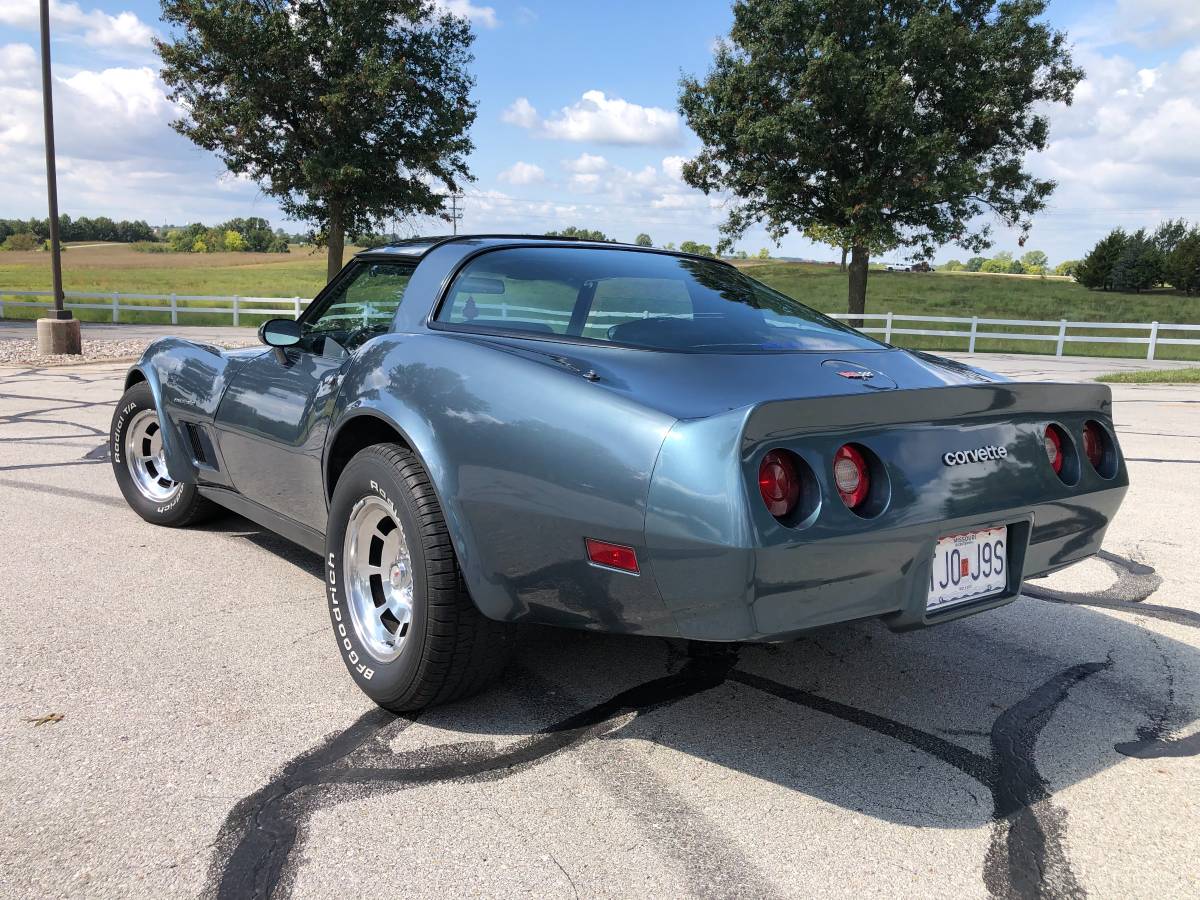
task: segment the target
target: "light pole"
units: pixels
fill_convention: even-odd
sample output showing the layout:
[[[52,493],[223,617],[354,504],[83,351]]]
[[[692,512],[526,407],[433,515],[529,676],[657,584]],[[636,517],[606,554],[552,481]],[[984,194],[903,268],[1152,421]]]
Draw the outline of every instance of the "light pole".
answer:
[[[40,16],[44,122],[47,174],[50,241],[54,306],[52,315],[37,321],[38,350],[40,354],[81,354],[80,325],[65,308],[62,280],[53,114],[49,22],[49,0],[40,0]]]

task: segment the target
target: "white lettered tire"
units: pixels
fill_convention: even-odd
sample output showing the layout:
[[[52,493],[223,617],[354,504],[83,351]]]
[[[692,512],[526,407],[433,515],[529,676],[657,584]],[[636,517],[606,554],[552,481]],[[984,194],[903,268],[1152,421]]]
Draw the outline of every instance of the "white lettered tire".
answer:
[[[195,485],[174,480],[166,468],[162,450],[161,425],[151,390],[144,381],[130,387],[118,402],[110,427],[110,457],[116,481],[129,506],[149,523],[169,527],[181,527],[201,522],[220,511],[219,507],[199,494]]]
[[[486,687],[505,667],[513,646],[513,626],[485,618],[473,604],[464,584],[436,494],[421,463],[411,451],[398,444],[377,444],[360,451],[344,468],[331,499],[326,538],[325,573],[327,600],[337,648],[350,674],[362,690],[380,706],[396,712],[412,711],[466,697]]]

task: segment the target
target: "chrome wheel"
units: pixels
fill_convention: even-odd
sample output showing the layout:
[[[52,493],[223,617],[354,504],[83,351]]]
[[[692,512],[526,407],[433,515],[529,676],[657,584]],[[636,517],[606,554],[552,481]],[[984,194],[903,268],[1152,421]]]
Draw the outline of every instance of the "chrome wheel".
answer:
[[[370,495],[359,500],[351,511],[345,534],[343,552],[345,563],[346,600],[357,637],[368,653],[380,662],[391,662],[402,654],[412,623],[413,599],[413,580],[412,563],[404,532],[390,506],[378,496]]]
[[[166,467],[163,449],[161,427],[156,412],[151,409],[145,409],[135,414],[126,431],[124,446],[127,466],[135,484],[142,495],[158,504],[170,500],[181,490],[182,484],[171,479]]]

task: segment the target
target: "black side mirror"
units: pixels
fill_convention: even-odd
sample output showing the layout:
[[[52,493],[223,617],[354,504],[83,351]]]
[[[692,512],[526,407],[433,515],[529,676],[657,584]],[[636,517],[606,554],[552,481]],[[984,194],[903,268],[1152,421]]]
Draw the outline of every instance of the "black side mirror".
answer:
[[[261,325],[258,331],[258,335],[261,342],[272,347],[279,348],[293,346],[300,342],[302,334],[299,322],[291,319],[278,318],[267,321]]]

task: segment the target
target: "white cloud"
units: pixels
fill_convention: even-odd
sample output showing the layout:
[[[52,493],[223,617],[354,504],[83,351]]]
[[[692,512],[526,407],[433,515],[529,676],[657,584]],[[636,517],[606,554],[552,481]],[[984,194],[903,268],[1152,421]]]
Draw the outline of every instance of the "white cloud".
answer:
[[[528,129],[536,127],[539,120],[535,109],[525,97],[519,97],[507,108],[503,112],[501,117],[504,122]]]
[[[618,98],[609,98],[601,90],[589,90],[583,94],[580,100],[543,119],[525,97],[518,98],[502,115],[504,121],[532,131],[540,137],[579,142],[626,145],[643,144],[675,144],[681,139],[682,131],[679,116],[672,111],[656,107],[643,106]]]
[[[542,182],[545,178],[545,172],[539,165],[518,161],[497,176],[499,181],[517,185],[527,185]]]
[[[1200,98],[1193,87],[1200,79],[1200,47],[1194,47],[1152,67],[1140,66],[1120,55],[1103,55],[1090,50],[1077,51],[1077,59],[1089,75],[1078,87],[1072,107],[1050,107],[1050,141],[1045,151],[1029,156],[1026,167],[1038,177],[1049,177],[1059,182],[1046,211],[1034,217],[1028,246],[1048,251],[1052,259],[1077,258],[1113,227],[1153,227],[1163,219],[1183,216],[1195,220],[1200,209]],[[1001,229],[996,234],[996,249],[1015,249],[1017,234]],[[948,258],[958,251],[948,247],[939,256]]]
[[[149,48],[154,36],[154,31],[132,12],[124,11],[111,15],[97,9],[85,11],[77,3],[51,0],[50,7],[52,32],[80,38],[91,47],[102,49]],[[39,26],[38,5],[34,0],[0,0],[0,25],[36,30]]]
[[[1158,46],[1186,41],[1200,36],[1200,6],[1193,0],[1119,0],[1113,22],[1120,23],[1119,31],[1121,37],[1146,46]]]
[[[229,176],[215,156],[199,150],[168,127],[179,112],[155,72],[147,67],[116,67],[99,70],[79,70],[68,78],[56,77],[54,89],[60,207],[68,215],[108,215],[117,218],[143,218],[153,222],[218,221],[234,215],[261,215],[279,220],[278,208],[255,185]],[[5,160],[4,200],[10,215],[44,215],[45,185],[40,78],[37,56],[29,45],[11,44],[0,48],[0,159]]]
[[[585,152],[575,159],[563,161],[563,167],[571,172],[585,174],[601,172],[609,168],[609,162],[602,156],[589,154]]]
[[[32,74],[38,62],[36,53],[31,45],[15,43],[0,46],[0,84],[23,84],[30,83]]]
[[[662,167],[664,172],[670,177],[678,181],[682,181],[682,166],[689,160],[685,157],[681,156],[667,156],[662,161]]]
[[[468,0],[435,0],[435,6],[439,9],[461,18],[467,19],[489,29],[499,28],[500,23],[494,8],[490,6],[478,6]]]

